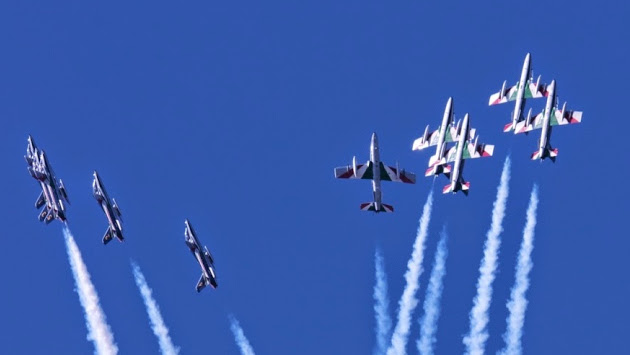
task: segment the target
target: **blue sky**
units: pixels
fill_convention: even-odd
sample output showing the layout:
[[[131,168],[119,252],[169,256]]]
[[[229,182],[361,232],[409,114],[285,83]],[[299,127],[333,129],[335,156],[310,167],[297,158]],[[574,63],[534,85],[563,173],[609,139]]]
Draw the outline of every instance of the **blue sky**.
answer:
[[[395,205],[396,213],[376,216],[359,211],[358,204],[372,198],[368,181],[334,181],[332,168],[349,163],[353,155],[367,161],[370,133],[379,133],[382,160],[421,174],[431,153],[411,152],[411,143],[427,126],[439,124],[447,98],[453,96],[456,116],[469,112],[482,141],[496,145],[494,157],[468,163],[464,175],[471,183],[470,197],[436,194],[419,295],[423,296],[440,230],[447,224],[449,253],[437,340],[437,353],[462,353],[484,240],[504,158],[511,153],[512,173],[499,265],[490,314],[488,353],[501,349],[507,308],[531,185],[539,183],[540,201],[523,345],[526,353],[557,354],[621,353],[630,351],[624,338],[628,328],[630,285],[627,230],[629,170],[625,134],[630,127],[624,113],[630,71],[627,67],[629,27],[625,22],[626,4],[573,1],[470,4],[322,0],[309,2],[277,1],[208,2],[143,4],[115,1],[104,3],[11,1],[0,4],[0,67],[0,114],[3,122],[0,158],[2,162],[4,241],[1,251],[0,352],[16,354],[60,353],[81,354],[93,352],[69,267],[60,224],[42,225],[33,206],[39,191],[23,160],[28,133],[45,149],[58,176],[64,180],[72,203],[67,216],[121,353],[152,354],[159,351],[129,266],[132,258],[139,264],[156,298],[175,344],[186,354],[237,354],[227,315],[235,314],[257,354],[369,354],[374,347],[373,283],[375,246],[383,248],[393,306],[398,301],[422,206],[431,188],[438,192],[447,181],[419,178],[417,185],[384,184],[384,202]],[[501,133],[512,106],[487,107],[488,95],[517,80],[526,51],[532,53],[534,75],[542,74],[544,82],[556,79],[559,99],[584,112],[582,124],[555,128],[551,143],[560,150],[557,162],[532,162],[527,158],[536,148],[537,132],[524,137]],[[91,194],[91,173],[96,168],[123,212],[127,241],[101,245],[107,221]],[[216,260],[220,288],[194,292],[200,271],[183,242],[184,218],[189,218]],[[410,335],[413,344],[418,337],[417,310]],[[537,111],[543,109],[544,99],[527,103]]]

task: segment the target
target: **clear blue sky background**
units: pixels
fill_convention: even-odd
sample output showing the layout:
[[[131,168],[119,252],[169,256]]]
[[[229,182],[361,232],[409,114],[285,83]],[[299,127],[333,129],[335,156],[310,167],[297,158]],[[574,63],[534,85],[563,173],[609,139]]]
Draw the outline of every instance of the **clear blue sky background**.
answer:
[[[92,353],[58,221],[46,226],[38,222],[34,202],[40,190],[23,161],[28,133],[47,151],[58,177],[64,179],[72,204],[67,215],[122,354],[152,354],[159,351],[128,264],[132,257],[142,267],[175,342],[185,354],[237,354],[226,315],[235,314],[259,354],[368,354],[374,347],[373,283],[375,246],[383,248],[393,305],[397,304],[422,205],[432,187],[438,194],[447,179],[422,178],[430,152],[411,152],[411,143],[427,126],[439,124],[447,98],[453,95],[457,117],[469,111],[483,142],[496,144],[494,157],[469,163],[463,175],[472,182],[470,197],[436,194],[419,295],[423,297],[440,229],[447,223],[449,255],[437,342],[437,353],[462,353],[485,236],[504,158],[511,153],[513,165],[498,276],[490,314],[488,354],[501,348],[513,272],[532,184],[539,183],[541,195],[523,344],[526,354],[626,354],[630,295],[628,217],[627,96],[629,83],[627,4],[579,1],[477,2],[286,1],[198,1],[191,3],[110,1],[106,3],[7,1],[0,4],[0,100],[3,203],[0,208],[4,239],[0,254],[0,352],[8,354]],[[551,144],[560,149],[557,163],[529,161],[539,133],[517,136],[501,133],[513,106],[487,107],[488,98],[507,79],[511,85],[518,79],[524,55],[532,52],[534,74],[557,80],[559,99],[584,112],[582,124],[555,128]],[[372,198],[368,181],[334,181],[332,168],[349,163],[353,155],[367,161],[371,132],[379,133],[382,159],[420,174],[417,185],[384,184],[384,202],[394,204],[396,213],[377,216],[359,211],[358,204]],[[215,256],[220,288],[194,292],[200,270],[183,242],[184,218],[189,218]],[[107,221],[91,194],[91,172],[98,169],[110,194],[120,202],[128,241],[100,244]],[[420,313],[416,311],[410,339],[414,354]],[[536,112],[544,107],[544,99],[528,103]]]

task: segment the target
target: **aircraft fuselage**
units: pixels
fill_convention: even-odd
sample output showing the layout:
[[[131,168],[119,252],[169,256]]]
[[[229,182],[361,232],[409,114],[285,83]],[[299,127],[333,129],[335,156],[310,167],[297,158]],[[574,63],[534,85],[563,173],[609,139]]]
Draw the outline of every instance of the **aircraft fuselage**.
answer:
[[[435,161],[437,162],[443,158],[446,151],[446,147],[444,143],[446,139],[446,132],[448,128],[451,124],[453,119],[453,102],[452,97],[449,97],[445,109],[443,116],[442,124],[441,124],[438,138],[438,142],[436,147],[436,151],[435,155],[436,159]],[[429,162],[429,166],[431,165]]]
[[[531,67],[531,56],[529,52],[525,58],[523,65],[522,71],[518,86],[517,92],[517,96],[515,102],[515,108],[513,112],[512,123],[512,129],[516,128],[516,124],[521,120],[522,115],[522,111],[525,106],[525,97],[524,99],[525,89],[530,75]]]
[[[373,186],[373,192],[376,211],[379,211],[381,208],[382,201],[380,165],[380,158],[378,140],[376,133],[373,133],[371,141],[370,152],[370,160],[372,164],[373,174],[372,184]]]
[[[468,134],[469,115],[467,113],[463,119],[459,134],[455,159],[454,163],[454,167],[451,173],[451,183],[453,187],[453,191],[457,190],[456,188],[457,184],[461,177],[460,177],[464,162],[463,157],[463,150],[465,146]]]
[[[546,104],[545,109],[541,131],[541,136],[539,142],[539,151],[541,159],[544,157],[543,153],[547,147],[548,147],[552,129],[550,124],[550,120],[551,114],[555,104],[556,97],[555,84],[555,80],[553,80],[547,89],[549,93]]]

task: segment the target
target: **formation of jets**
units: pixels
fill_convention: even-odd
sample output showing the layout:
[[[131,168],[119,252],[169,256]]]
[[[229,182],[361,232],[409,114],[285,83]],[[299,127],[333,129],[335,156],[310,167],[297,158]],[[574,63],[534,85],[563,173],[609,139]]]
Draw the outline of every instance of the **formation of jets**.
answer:
[[[552,126],[572,124],[581,122],[583,112],[566,109],[566,103],[559,109],[556,95],[557,89],[555,79],[548,85],[540,84],[540,75],[534,83],[531,67],[531,56],[528,52],[525,58],[520,79],[514,86],[507,88],[505,81],[500,91],[490,96],[489,106],[515,101],[515,106],[510,122],[503,127],[504,132],[527,133],[536,129],[542,129],[537,149],[531,156],[531,160],[543,160],[547,158],[555,162],[559,150],[550,146]],[[479,143],[476,129],[470,127],[470,116],[467,112],[462,119],[455,122],[453,107],[453,98],[448,98],[441,123],[438,129],[429,133],[429,125],[425,129],[424,134],[413,142],[412,150],[417,151],[436,146],[436,152],[429,159],[425,177],[444,175],[449,179],[449,183],[442,189],[443,193],[454,193],[461,191],[467,196],[471,185],[463,177],[465,160],[493,156],[494,145]],[[360,204],[360,210],[376,212],[394,212],[394,206],[382,202],[381,181],[388,181],[415,184],[417,175],[399,167],[386,165],[381,161],[377,134],[373,132],[370,148],[370,159],[364,164],[359,164],[354,156],[351,165],[334,168],[335,179],[363,179],[372,180],[373,201]],[[62,180],[57,179],[45,152],[35,145],[33,138],[29,135],[26,156],[27,168],[30,174],[39,184],[42,190],[34,205],[40,212],[38,218],[47,224],[56,219],[67,223],[65,203],[70,203]],[[105,245],[115,237],[120,241],[124,241],[121,210],[115,200],[109,196],[98,173],[93,171],[93,195],[107,218],[108,226],[102,241]],[[190,222],[185,219],[185,242],[200,266],[202,273],[196,287],[197,293],[209,285],[214,288],[218,287],[214,264],[214,260],[207,247],[202,246]],[[548,97],[544,110],[533,117],[530,109],[527,116],[523,115],[526,99]]]
[[[32,177],[38,181],[42,190],[35,204],[36,209],[44,207],[37,218],[47,224],[57,219],[65,223],[67,222],[65,202],[69,203],[67,193],[62,181],[56,178],[45,152],[35,145],[33,138],[29,135],[26,155],[27,169]],[[124,241],[121,210],[115,200],[109,196],[98,173],[94,170],[92,187],[94,197],[102,209],[108,221],[108,226],[102,241],[105,245],[115,237],[120,241]],[[185,242],[202,269],[202,275],[196,286],[197,293],[201,291],[205,286],[210,285],[214,288],[218,287],[214,264],[214,260],[207,247],[201,245],[189,221],[185,219]]]
[[[519,81],[513,87],[506,87],[507,81],[504,82],[500,91],[491,95],[489,101],[489,106],[515,101],[515,105],[510,122],[503,127],[503,132],[526,133],[536,129],[542,129],[537,149],[531,156],[531,160],[543,160],[549,157],[554,163],[559,150],[550,146],[552,126],[581,123],[582,112],[567,109],[565,103],[560,109],[557,101],[555,79],[548,85],[540,83],[540,76],[534,81],[531,66],[531,54],[527,53],[523,65]],[[443,193],[462,191],[467,196],[471,184],[462,177],[465,160],[493,156],[494,145],[479,143],[476,130],[469,125],[470,116],[467,112],[463,118],[455,123],[453,108],[453,98],[448,98],[441,124],[438,129],[429,133],[429,125],[425,129],[424,134],[413,142],[412,150],[417,151],[436,146],[435,154],[430,157],[425,176],[445,175],[450,181],[443,189]],[[366,164],[358,165],[355,156],[351,165],[335,168],[334,173],[336,178],[355,179],[371,179],[373,183],[374,202],[360,204],[360,210],[377,212],[393,212],[393,206],[381,203],[381,180],[415,183],[415,175],[395,167],[388,167],[379,160],[377,134],[373,133],[370,158]],[[527,116],[523,114],[527,99],[548,97],[544,110],[533,117],[530,109]],[[449,149],[448,144],[453,144]]]

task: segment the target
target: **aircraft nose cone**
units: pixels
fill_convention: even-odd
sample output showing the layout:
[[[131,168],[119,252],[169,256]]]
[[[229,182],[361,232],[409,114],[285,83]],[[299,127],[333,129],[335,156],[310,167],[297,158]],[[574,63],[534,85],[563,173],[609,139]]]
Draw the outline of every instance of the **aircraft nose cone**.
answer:
[[[371,137],[372,143],[376,143],[378,140],[376,132],[375,131],[372,135],[372,139]]]

